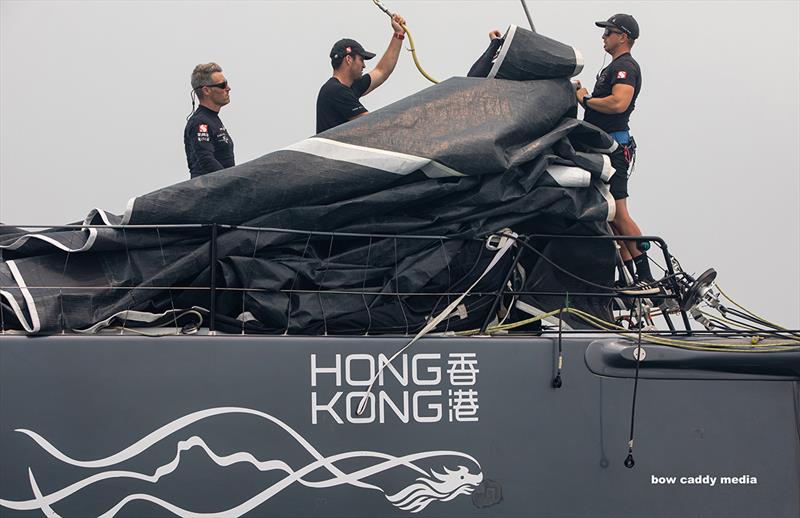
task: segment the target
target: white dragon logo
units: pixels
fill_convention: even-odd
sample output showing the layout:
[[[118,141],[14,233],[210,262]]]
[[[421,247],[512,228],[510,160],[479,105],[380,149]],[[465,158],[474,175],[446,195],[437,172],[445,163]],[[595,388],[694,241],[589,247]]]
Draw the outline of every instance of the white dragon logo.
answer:
[[[0,499],[0,506],[16,510],[41,510],[47,517],[58,517],[52,506],[91,485],[107,479],[135,479],[155,484],[164,476],[176,471],[180,464],[182,453],[196,447],[203,449],[213,462],[224,467],[239,463],[248,463],[262,472],[277,470],[284,472],[286,476],[244,502],[223,511],[208,513],[187,510],[151,494],[141,493],[127,495],[100,516],[104,518],[112,518],[128,503],[138,500],[149,501],[181,517],[227,518],[240,516],[254,509],[294,483],[317,489],[348,485],[379,491],[394,505],[403,510],[417,513],[435,501],[449,501],[460,495],[471,494],[483,478],[479,463],[472,456],[459,452],[443,450],[414,453],[399,457],[379,452],[369,451],[346,452],[324,457],[305,439],[293,429],[275,417],[260,411],[238,407],[221,407],[196,412],[174,420],[113,455],[97,460],[78,460],[67,456],[36,432],[25,429],[15,430],[30,437],[43,449],[57,460],[78,467],[95,469],[111,467],[133,458],[168,436],[204,419],[214,416],[229,414],[253,415],[272,422],[289,434],[314,458],[310,463],[296,469],[281,460],[260,461],[249,452],[239,452],[223,456],[217,455],[202,438],[195,436],[178,442],[176,455],[170,462],[159,467],[151,474],[120,470],[107,470],[94,474],[48,494],[42,492],[30,467],[28,473],[34,498],[20,501]],[[382,487],[363,481],[369,477],[400,466],[414,470],[420,475],[414,483],[394,494],[388,494]],[[462,464],[453,470],[443,467],[444,473],[424,469],[417,464],[421,461],[439,457],[456,457],[476,468],[476,474]],[[355,458],[372,460],[372,464],[347,474],[335,465],[339,462]],[[303,478],[322,467],[332,475],[328,479],[311,481]]]
[[[433,501],[449,501],[462,494],[470,494],[483,479],[482,473],[472,474],[467,467],[460,466],[454,471],[450,471],[445,467],[445,475],[432,471],[432,475],[439,481],[437,482],[425,477],[418,478],[416,483],[409,486],[394,495],[387,495],[388,500],[401,509],[410,511],[415,513],[423,509]]]

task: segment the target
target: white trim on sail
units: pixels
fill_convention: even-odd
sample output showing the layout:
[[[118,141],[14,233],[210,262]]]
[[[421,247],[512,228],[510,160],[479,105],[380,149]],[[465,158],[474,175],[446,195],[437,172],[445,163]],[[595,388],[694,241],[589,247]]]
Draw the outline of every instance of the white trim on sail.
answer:
[[[576,48],[572,47],[575,57],[575,68],[573,72],[570,77],[574,77],[578,75],[582,72],[584,65],[584,58],[581,52]]]
[[[289,146],[284,149],[313,155],[328,159],[346,162],[384,171],[394,174],[406,175],[421,169],[429,178],[435,178],[465,175],[433,160],[412,155],[340,142],[326,138],[312,137]]]
[[[604,182],[608,182],[613,175],[614,175],[615,171],[611,164],[610,157],[607,155],[603,154],[601,155],[603,163],[603,166],[601,174],[601,178]]]
[[[540,317],[546,313],[546,312],[538,308],[520,300],[518,300],[513,304],[517,309],[534,317]],[[559,318],[555,316],[541,318],[542,321],[551,325],[557,326],[559,322]],[[566,322],[562,322],[562,328],[566,330],[573,330]]]
[[[598,189],[605,199],[608,207],[607,217],[606,221],[610,222],[615,219],[616,211],[616,202],[611,194],[609,185],[601,181],[593,182],[594,186]]]
[[[588,187],[591,183],[591,173],[579,167],[560,165],[552,165],[547,168],[548,174],[557,182],[559,186],[569,188]]]
[[[12,294],[4,291],[0,292],[9,302],[19,321],[25,330],[29,333],[36,333],[41,329],[41,325],[40,321],[34,300],[17,266],[13,260],[6,261],[6,263],[25,300],[30,317],[30,322],[28,322],[23,313],[22,309],[16,301]]]
[[[494,63],[492,68],[486,78],[495,78],[506,56],[507,52],[511,45],[517,26],[512,24],[504,37],[504,41],[500,49],[500,51]]]
[[[120,225],[128,225],[131,219],[134,206],[134,204],[137,198],[133,197],[128,200],[124,214]]]
[[[72,253],[79,252],[83,252],[90,249],[93,245],[97,236],[97,229],[93,228],[83,229],[89,232],[87,239],[81,247],[75,248],[71,248],[51,237],[37,234],[27,234],[20,237],[9,245],[0,245],[0,248],[12,250],[16,250],[25,244],[29,239],[36,239],[46,242],[63,251]]]

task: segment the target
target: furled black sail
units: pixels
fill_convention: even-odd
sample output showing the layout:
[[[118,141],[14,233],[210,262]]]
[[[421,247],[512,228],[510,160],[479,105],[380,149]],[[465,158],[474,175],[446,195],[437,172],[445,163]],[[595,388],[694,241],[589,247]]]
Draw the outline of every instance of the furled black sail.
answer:
[[[575,118],[576,101],[569,77],[580,70],[579,56],[568,47],[520,28],[511,28],[501,46],[487,52],[490,77],[454,77],[365,116],[249,162],[133,198],[122,217],[95,210],[84,220],[99,227],[84,229],[53,229],[32,233],[6,226],[0,233],[0,274],[3,326],[35,333],[82,329],[126,311],[156,313],[197,306],[210,310],[210,227],[168,228],[163,225],[216,223],[216,311],[222,323],[252,331],[300,333],[413,333],[482,275],[494,254],[486,237],[505,228],[518,234],[606,235],[614,206],[606,184],[612,172],[607,155],[615,145],[607,134]],[[510,279],[516,291],[587,292],[598,289],[578,278],[609,286],[613,279],[614,251],[611,242],[535,238],[521,258],[522,269]],[[517,252],[505,255],[438,330],[474,328],[484,322]],[[526,312],[562,307],[563,297],[523,295],[513,300]],[[608,312],[603,302],[574,297],[570,303],[602,316]],[[315,232],[284,232],[268,229],[291,229]],[[162,225],[156,229],[132,225]],[[135,320],[131,312],[119,318]]]

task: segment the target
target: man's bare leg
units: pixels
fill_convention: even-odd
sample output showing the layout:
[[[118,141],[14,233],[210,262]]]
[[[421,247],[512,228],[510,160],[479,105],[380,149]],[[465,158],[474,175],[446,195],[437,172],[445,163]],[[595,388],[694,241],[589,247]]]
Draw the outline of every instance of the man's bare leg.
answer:
[[[642,232],[636,223],[631,217],[627,208],[627,198],[615,200],[616,210],[615,218],[613,222],[613,228],[619,235],[634,236],[641,236]],[[623,246],[627,251],[629,258],[635,258],[643,253],[638,249],[636,241],[624,241]],[[624,253],[622,258],[625,259]]]
[[[636,223],[631,217],[627,208],[627,198],[615,200],[616,212],[615,218],[612,223],[612,227],[617,235],[636,236],[641,236],[642,232]],[[647,257],[637,246],[637,242],[631,241],[626,241],[621,243],[621,254],[623,261],[632,259],[636,267],[637,273],[641,280],[648,281],[652,280]]]

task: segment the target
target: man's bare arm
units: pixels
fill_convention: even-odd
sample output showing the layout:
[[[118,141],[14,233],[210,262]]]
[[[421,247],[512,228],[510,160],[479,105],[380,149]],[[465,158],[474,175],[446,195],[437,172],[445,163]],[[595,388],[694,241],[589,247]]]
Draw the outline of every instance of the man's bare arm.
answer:
[[[394,31],[391,41],[386,51],[376,66],[369,74],[371,77],[371,84],[364,94],[366,95],[384,83],[394,70],[397,63],[403,40],[395,37],[395,34],[404,34],[403,26],[406,22],[400,15],[396,14],[392,18],[391,24]]]
[[[611,95],[606,97],[601,98],[593,97],[588,100],[588,108],[604,114],[616,114],[625,112],[628,108],[633,98],[635,90],[633,86],[624,84],[617,84],[613,86]],[[587,88],[579,88],[576,92],[576,96],[580,104],[583,104],[583,98],[589,95]]]

